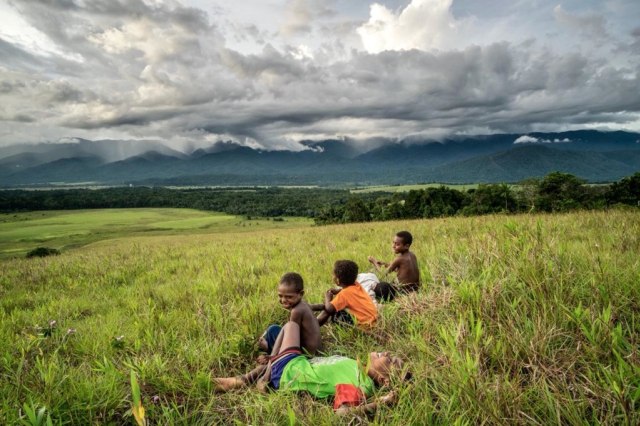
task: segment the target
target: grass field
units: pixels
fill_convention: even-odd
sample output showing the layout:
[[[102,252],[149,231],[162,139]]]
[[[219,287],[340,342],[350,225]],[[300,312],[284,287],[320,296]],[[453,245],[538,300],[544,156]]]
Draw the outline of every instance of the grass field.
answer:
[[[361,188],[356,188],[351,190],[351,193],[359,193],[382,192],[407,192],[411,190],[418,190],[430,188],[438,188],[443,186],[460,191],[465,191],[469,189],[474,189],[478,187],[478,184],[450,184],[431,183],[427,184],[399,185],[372,186]]]
[[[28,251],[38,246],[45,246],[63,250],[88,244],[92,242],[106,239],[144,235],[162,235],[192,233],[245,232],[257,229],[286,228],[310,225],[312,220],[297,218],[288,218],[278,221],[263,219],[249,219],[245,217],[187,209],[148,209],[113,209],[66,211],[52,211],[11,214],[0,214],[0,258],[23,255]]]
[[[143,404],[150,424],[303,424],[308,425],[363,424],[513,425],[640,424],[640,213],[631,210],[550,215],[495,216],[358,224],[249,232],[119,238],[71,250],[51,258],[0,260],[0,424],[15,424],[40,410],[56,424],[133,424],[130,374],[133,369],[140,383]],[[364,271],[368,254],[390,258],[392,235],[401,228],[413,232],[424,285],[420,292],[384,306],[378,326],[373,334],[327,326],[322,330],[327,352],[363,359],[370,350],[392,350],[406,359],[414,375],[412,383],[398,385],[399,401],[396,407],[379,409],[373,418],[353,417],[337,420],[329,403],[305,396],[274,393],[263,395],[248,391],[213,394],[210,378],[247,371],[257,355],[255,340],[268,324],[284,322],[287,313],[278,304],[275,287],[285,271],[299,271],[305,279],[306,299],[316,303],[330,285],[332,263],[340,258],[354,259]]]

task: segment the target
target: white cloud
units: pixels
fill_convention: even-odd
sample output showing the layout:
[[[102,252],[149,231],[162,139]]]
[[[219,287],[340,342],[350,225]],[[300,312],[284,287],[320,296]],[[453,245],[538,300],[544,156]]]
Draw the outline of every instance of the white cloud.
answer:
[[[380,3],[371,4],[369,20],[357,29],[366,50],[371,53],[377,53],[387,50],[403,50],[418,49],[423,50],[448,48],[461,23],[454,18],[450,10],[453,0],[414,0],[401,11],[396,13]]]
[[[538,144],[543,143],[541,144],[562,143],[569,143],[572,141],[567,138],[560,139],[556,138],[552,140],[550,139],[538,138],[527,135],[524,135],[517,138],[513,143],[516,144]]]
[[[285,20],[280,29],[281,33],[286,36],[290,36],[301,33],[307,33],[311,32],[315,21],[319,18],[330,16],[334,13],[331,8],[327,7],[327,2],[324,0],[289,0],[285,6]]]

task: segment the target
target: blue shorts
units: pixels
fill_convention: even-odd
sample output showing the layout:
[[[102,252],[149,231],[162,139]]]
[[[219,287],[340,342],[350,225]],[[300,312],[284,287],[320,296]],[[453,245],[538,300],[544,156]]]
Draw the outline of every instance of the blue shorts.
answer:
[[[269,326],[263,335],[268,347],[267,350],[268,355],[271,355],[272,350],[275,343],[280,332],[282,328],[280,325],[273,324]]]
[[[303,354],[299,347],[291,347],[281,352],[275,356],[271,360],[271,373],[269,385],[274,389],[278,389],[280,385],[280,380],[283,372],[288,362],[297,357]]]

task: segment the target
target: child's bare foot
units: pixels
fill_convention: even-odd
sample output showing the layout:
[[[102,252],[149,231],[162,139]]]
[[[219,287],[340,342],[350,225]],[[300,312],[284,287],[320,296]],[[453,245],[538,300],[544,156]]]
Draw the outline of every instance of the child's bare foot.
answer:
[[[256,362],[261,365],[267,365],[269,362],[269,356],[265,354],[262,354],[257,357]]]
[[[231,377],[227,378],[214,378],[213,381],[215,387],[214,390],[218,392],[227,392],[231,390],[240,388],[245,385],[244,381],[239,377]]]
[[[258,341],[258,348],[263,351],[266,352],[268,352],[268,344],[263,334]]]

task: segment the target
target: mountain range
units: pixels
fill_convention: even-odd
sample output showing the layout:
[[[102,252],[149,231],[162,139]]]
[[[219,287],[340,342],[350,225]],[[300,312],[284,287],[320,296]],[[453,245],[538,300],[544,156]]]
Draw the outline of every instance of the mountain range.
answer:
[[[301,141],[302,151],[273,151],[253,149],[230,142],[222,142],[188,152],[178,151],[157,141],[123,141],[111,140],[91,141],[77,138],[67,142],[0,147],[0,186],[7,187],[86,184],[101,185],[359,185],[421,183],[429,182],[464,183],[516,182],[527,178],[543,176],[553,171],[567,172],[591,182],[605,182],[618,180],[640,170],[640,134],[620,131],[612,132],[584,130],[555,133],[502,134],[451,138],[440,141],[421,140],[387,141],[376,140],[371,150],[362,149],[368,145],[345,140]]]

